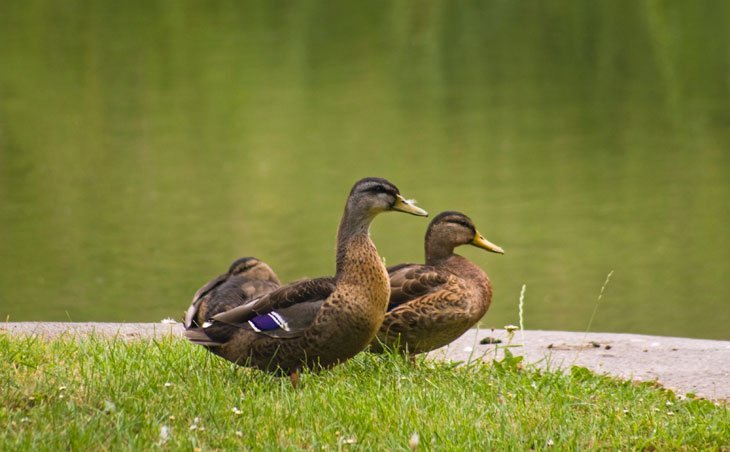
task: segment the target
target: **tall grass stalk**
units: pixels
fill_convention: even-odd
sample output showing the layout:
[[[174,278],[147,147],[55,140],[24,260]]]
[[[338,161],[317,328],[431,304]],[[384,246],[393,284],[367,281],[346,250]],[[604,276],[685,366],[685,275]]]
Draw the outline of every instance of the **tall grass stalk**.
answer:
[[[610,281],[611,277],[615,270],[611,270],[608,274],[602,286],[592,313],[585,331],[586,336],[590,330],[600,304],[604,294],[606,288]],[[584,342],[586,337],[584,336]]]
[[[521,340],[523,345],[525,344],[524,333],[524,321],[523,314],[524,298],[526,290],[526,284],[523,284],[521,290],[520,294],[518,310],[519,320],[519,324],[521,336]]]

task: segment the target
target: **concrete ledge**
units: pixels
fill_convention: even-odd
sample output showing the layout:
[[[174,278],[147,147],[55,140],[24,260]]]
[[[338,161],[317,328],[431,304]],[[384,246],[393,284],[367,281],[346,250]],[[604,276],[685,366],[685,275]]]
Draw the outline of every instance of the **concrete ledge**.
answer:
[[[447,347],[430,353],[430,357],[463,361],[478,359],[501,359],[504,347],[509,343],[511,353],[525,357],[525,361],[544,368],[565,369],[573,365],[584,366],[598,373],[637,381],[655,381],[680,394],[691,393],[711,399],[730,401],[730,341],[720,341],[627,334],[562,332],[558,331],[524,331],[524,337],[518,330],[510,340],[505,330],[471,330]],[[94,334],[131,340],[146,339],[168,335],[181,337],[183,329],[181,323],[93,323],[18,322],[0,324],[0,334],[33,335],[50,338],[66,335],[81,335]],[[503,342],[497,344],[479,344],[487,336]]]
[[[575,365],[586,367],[599,374],[606,374],[620,378],[637,381],[655,381],[681,395],[692,393],[709,399],[730,401],[730,341],[721,341],[629,334],[564,332],[558,331],[524,331],[524,343],[520,332],[516,331],[510,344],[519,346],[509,348],[514,355],[524,356],[526,361],[542,368],[565,369]],[[471,330],[445,348],[432,352],[431,355],[454,360],[465,360],[483,357],[488,359],[501,358],[502,354],[499,348],[509,341],[505,330]],[[487,336],[502,340],[495,354],[495,345],[483,345],[478,343]]]
[[[17,335],[32,335],[47,338],[54,338],[64,335],[86,335],[95,334],[108,337],[117,337],[125,339],[144,339],[158,337],[171,334],[182,338],[183,329],[182,324],[177,322],[171,323],[104,323],[90,322],[86,323],[48,322],[8,322],[0,324],[0,334],[7,333]]]

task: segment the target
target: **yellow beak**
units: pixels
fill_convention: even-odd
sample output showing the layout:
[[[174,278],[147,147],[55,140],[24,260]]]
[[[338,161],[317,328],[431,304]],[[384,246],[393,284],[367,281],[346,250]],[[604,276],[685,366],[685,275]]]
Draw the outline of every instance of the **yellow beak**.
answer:
[[[416,206],[414,201],[408,200],[399,194],[396,197],[396,201],[393,206],[392,210],[408,213],[413,215],[422,216],[428,216],[428,212]]]
[[[471,244],[475,246],[486,250],[492,252],[500,254],[504,254],[504,250],[500,247],[490,242],[485,238],[477,231],[476,231],[475,235],[471,243]]]

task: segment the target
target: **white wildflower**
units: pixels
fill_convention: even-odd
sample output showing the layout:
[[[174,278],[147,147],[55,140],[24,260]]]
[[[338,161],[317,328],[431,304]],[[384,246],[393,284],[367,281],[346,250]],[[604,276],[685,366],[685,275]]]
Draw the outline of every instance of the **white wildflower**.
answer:
[[[554,441],[552,439],[548,439],[545,446],[550,447],[554,446]]]
[[[240,431],[236,431],[235,434],[236,436],[241,437],[243,436],[243,433]]]
[[[352,436],[350,437],[341,437],[339,441],[338,441],[340,445],[345,444],[354,444],[357,442],[356,437]]]
[[[233,413],[237,415],[241,415],[242,413],[242,411],[237,407],[233,407],[232,410]]]
[[[420,442],[420,437],[418,433],[414,432],[411,436],[409,440],[409,446],[411,450],[416,450]]]
[[[164,425],[163,424],[160,428],[159,439],[159,444],[163,444],[167,442],[169,438],[170,430],[168,426]]]
[[[164,388],[165,387],[167,388],[172,386],[173,384],[170,382],[165,382],[164,384]]]

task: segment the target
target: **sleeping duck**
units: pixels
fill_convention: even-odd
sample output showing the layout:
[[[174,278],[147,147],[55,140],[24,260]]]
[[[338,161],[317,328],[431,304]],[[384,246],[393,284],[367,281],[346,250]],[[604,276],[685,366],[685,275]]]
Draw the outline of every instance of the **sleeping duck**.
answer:
[[[192,303],[185,316],[184,325],[187,330],[193,330],[198,329],[214,315],[234,308],[274,290],[281,286],[279,279],[269,265],[254,257],[245,257],[235,260],[230,266],[228,272],[217,277],[210,281],[195,293]],[[219,325],[218,328],[236,328],[228,325]],[[197,343],[204,345],[204,340]]]

